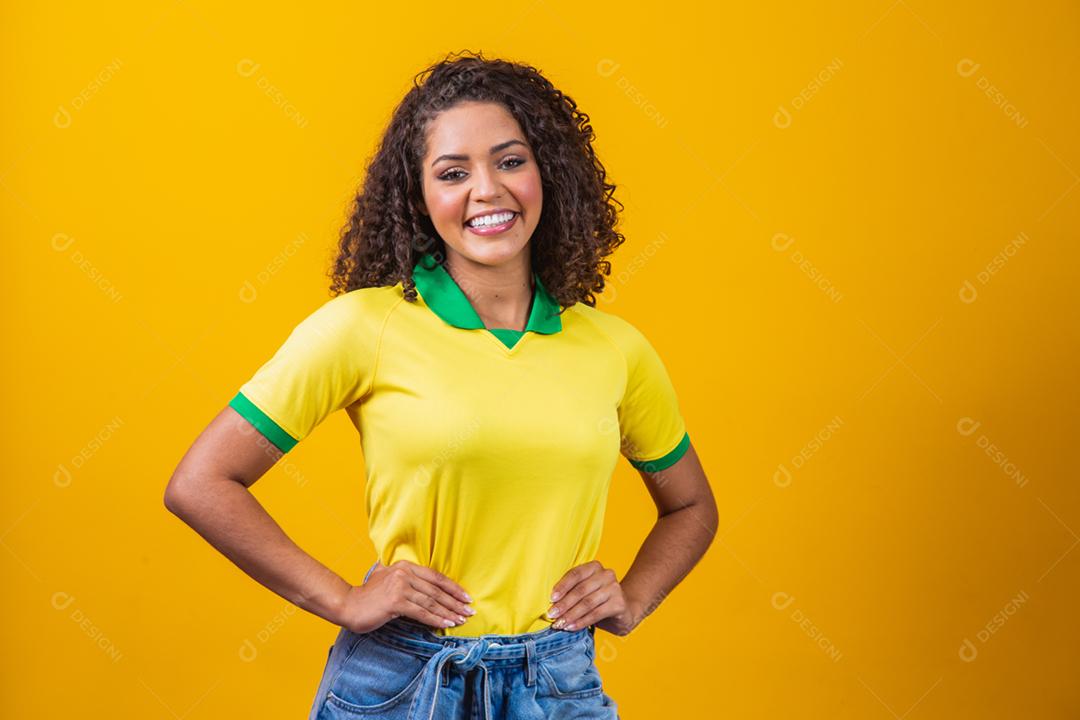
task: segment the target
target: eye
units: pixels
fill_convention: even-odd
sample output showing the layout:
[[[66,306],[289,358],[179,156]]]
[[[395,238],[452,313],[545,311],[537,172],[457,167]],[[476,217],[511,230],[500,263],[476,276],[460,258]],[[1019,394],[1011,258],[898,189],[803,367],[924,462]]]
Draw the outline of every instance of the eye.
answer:
[[[464,170],[456,169],[451,169],[436,177],[440,180],[451,182],[461,179],[461,176],[465,174]],[[501,165],[509,167],[509,169],[514,169],[526,163],[526,161],[517,157],[512,156],[504,159]],[[508,166],[507,163],[514,163]]]

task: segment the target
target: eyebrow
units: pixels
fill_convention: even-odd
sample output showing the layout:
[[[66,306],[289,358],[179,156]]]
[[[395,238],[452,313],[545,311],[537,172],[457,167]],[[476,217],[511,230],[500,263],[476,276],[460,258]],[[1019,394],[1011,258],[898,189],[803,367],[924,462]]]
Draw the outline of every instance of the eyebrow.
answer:
[[[513,145],[518,144],[525,146],[525,143],[517,139],[513,139],[496,145],[490,148],[490,154],[493,155]],[[453,154],[443,154],[436,158],[431,164],[433,166],[443,160],[449,160],[464,161],[469,159],[469,155]]]

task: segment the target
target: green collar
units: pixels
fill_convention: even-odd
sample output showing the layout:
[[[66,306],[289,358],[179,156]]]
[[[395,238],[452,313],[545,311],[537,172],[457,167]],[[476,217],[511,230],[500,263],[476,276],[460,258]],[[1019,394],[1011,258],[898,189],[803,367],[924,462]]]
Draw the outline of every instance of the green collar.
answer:
[[[413,268],[413,278],[416,288],[427,306],[438,316],[450,325],[464,329],[485,329],[484,324],[464,293],[447,271],[430,252],[425,252],[421,260]],[[531,311],[524,331],[498,328],[490,329],[505,345],[511,348],[524,332],[551,334],[560,332],[562,328],[559,303],[545,289],[537,274],[533,272],[535,285]]]

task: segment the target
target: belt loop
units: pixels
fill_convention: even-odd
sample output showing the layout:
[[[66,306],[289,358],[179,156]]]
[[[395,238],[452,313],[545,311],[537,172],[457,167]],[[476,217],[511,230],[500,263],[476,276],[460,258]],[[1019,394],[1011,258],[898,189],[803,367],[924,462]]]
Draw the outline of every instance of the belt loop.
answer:
[[[531,687],[536,681],[535,641],[530,638],[525,641],[526,651],[526,686]]]
[[[450,679],[451,663],[446,663],[440,671],[439,678],[440,676],[440,683],[442,687],[448,687],[450,684]],[[456,646],[452,641],[448,640],[444,638],[442,644],[444,649],[454,647]]]

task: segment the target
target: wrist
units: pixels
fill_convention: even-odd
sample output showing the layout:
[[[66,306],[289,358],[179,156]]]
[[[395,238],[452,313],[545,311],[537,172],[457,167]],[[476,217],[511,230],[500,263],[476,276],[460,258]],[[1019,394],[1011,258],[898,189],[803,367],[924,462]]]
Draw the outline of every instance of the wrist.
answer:
[[[628,596],[626,604],[626,622],[628,626],[627,631],[631,630],[638,626],[644,618],[646,614],[645,610],[646,604],[634,596]]]
[[[324,619],[338,626],[345,627],[347,620],[347,613],[349,596],[354,587],[347,582],[342,580],[342,583],[334,588],[330,593],[326,599],[321,614]]]
[[[652,614],[667,596],[667,593],[662,591],[657,595],[646,592],[632,586],[624,586],[624,595],[626,599],[627,615],[630,619],[631,627],[636,627],[647,617]]]

